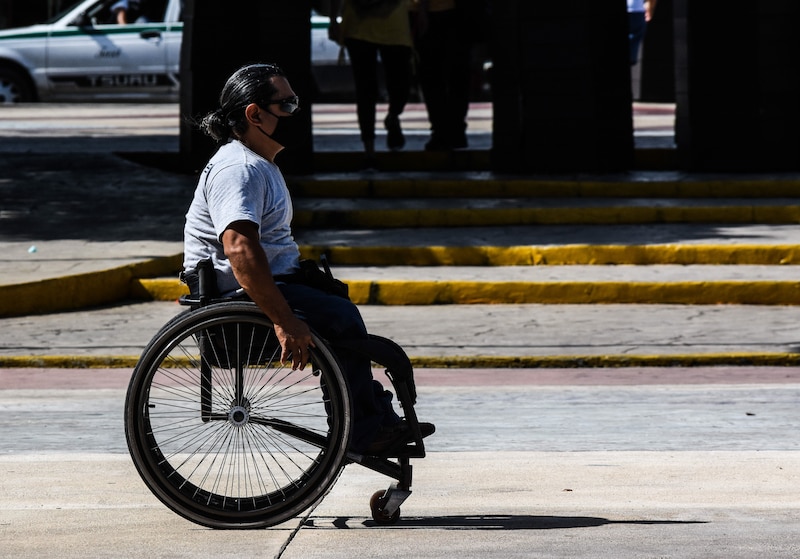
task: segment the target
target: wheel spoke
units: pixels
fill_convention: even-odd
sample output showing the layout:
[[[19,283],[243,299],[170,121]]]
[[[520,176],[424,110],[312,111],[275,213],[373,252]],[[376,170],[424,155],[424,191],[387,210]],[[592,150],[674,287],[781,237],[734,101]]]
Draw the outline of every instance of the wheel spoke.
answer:
[[[344,463],[349,430],[349,402],[343,377],[327,348],[312,350],[313,366],[305,371],[296,371],[279,363],[280,349],[269,321],[251,305],[222,303],[196,310],[167,325],[147,347],[134,373],[126,404],[126,431],[132,455],[144,480],[170,508],[193,521],[215,527],[266,526],[281,522],[305,509],[325,494]]]

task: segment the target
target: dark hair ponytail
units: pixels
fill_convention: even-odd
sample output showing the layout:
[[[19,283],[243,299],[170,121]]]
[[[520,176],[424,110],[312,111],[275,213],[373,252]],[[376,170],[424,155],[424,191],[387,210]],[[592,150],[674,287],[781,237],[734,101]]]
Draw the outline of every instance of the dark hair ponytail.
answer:
[[[244,115],[244,110],[250,103],[265,103],[270,100],[277,91],[272,82],[271,78],[285,75],[281,69],[275,64],[252,64],[239,69],[228,79],[219,97],[220,108],[209,113],[200,121],[199,126],[202,131],[220,143],[227,142],[231,137],[243,134],[247,127]]]

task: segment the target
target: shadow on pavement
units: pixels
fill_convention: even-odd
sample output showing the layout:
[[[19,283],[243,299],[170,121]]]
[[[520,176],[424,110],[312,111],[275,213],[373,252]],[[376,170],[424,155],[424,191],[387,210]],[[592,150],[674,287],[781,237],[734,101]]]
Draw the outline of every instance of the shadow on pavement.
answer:
[[[330,519],[319,517],[308,520],[303,529],[347,529],[357,527],[376,527],[406,529],[420,529],[477,530],[534,530],[567,529],[598,527],[613,524],[650,525],[669,525],[706,524],[704,521],[637,520],[612,520],[596,517],[544,516],[522,515],[466,515],[462,516],[402,517],[397,524],[387,526],[378,524],[372,520],[350,517],[338,517]]]

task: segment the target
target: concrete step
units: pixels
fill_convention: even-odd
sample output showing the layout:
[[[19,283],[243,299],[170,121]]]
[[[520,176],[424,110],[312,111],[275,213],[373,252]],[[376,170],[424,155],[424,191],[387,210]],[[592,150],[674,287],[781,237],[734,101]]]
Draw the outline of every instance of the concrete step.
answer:
[[[735,199],[699,198],[619,199],[597,198],[513,198],[491,199],[460,198],[432,199],[364,199],[314,198],[296,200],[295,205],[294,226],[304,228],[367,228],[503,226],[549,224],[587,224],[701,223],[706,224],[737,223],[785,224],[800,223],[800,204],[796,199],[786,198]]]
[[[800,264],[800,228],[794,225],[734,224],[674,224],[554,225],[487,227],[433,227],[378,229],[369,230],[348,228],[298,229],[294,234],[306,258],[318,258],[323,252],[334,265],[381,266],[493,265],[658,264]]]
[[[287,182],[294,198],[435,198],[443,197],[472,198],[724,198],[800,198],[800,176],[792,174],[757,175],[688,175],[678,172],[637,172],[602,176],[512,176],[495,174],[488,171],[472,172],[413,172],[406,169],[387,174],[373,171],[343,173],[318,173],[308,176],[289,176]]]
[[[544,304],[721,304],[800,305],[800,279],[794,266],[689,266],[655,265],[651,266],[552,266],[402,267],[336,267],[334,274],[349,285],[351,299],[357,304],[383,305]],[[174,278],[134,279],[130,296],[145,300],[174,300],[187,293],[187,287]]]
[[[658,225],[570,226],[526,226],[502,228],[437,228],[364,230],[342,229],[297,231],[304,258],[316,258],[326,253],[337,275],[353,281],[352,294],[358,301],[395,304],[492,301],[496,302],[713,302],[773,304],[796,304],[794,264],[800,262],[800,228],[795,226],[662,224]],[[0,289],[0,317],[72,309],[136,298],[175,299],[185,291],[175,278],[182,265],[181,243],[57,241],[38,248],[27,244],[4,243],[15,273],[6,273]],[[457,275],[456,266],[476,266],[472,275]],[[744,266],[766,266],[763,273],[755,274]],[[690,277],[676,277],[675,271],[694,270]],[[389,277],[398,266],[405,267],[404,275]],[[357,266],[370,266],[366,275],[357,273]],[[496,266],[509,266],[499,272]]]
[[[633,173],[603,177],[502,177],[489,172],[437,174],[405,171],[390,173],[338,173],[318,174],[311,177],[290,177],[288,181],[295,203],[294,227],[319,228],[470,227],[557,224],[732,223],[794,224],[800,220],[800,178],[793,175],[765,176],[686,176],[679,173]]]

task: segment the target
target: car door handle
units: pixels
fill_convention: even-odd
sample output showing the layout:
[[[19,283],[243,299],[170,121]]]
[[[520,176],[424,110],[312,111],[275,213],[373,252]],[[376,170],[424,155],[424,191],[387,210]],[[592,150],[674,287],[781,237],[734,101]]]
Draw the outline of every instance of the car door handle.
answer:
[[[161,36],[161,32],[156,30],[150,30],[146,31],[142,31],[139,36],[145,39],[149,39],[160,38]]]

